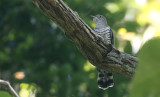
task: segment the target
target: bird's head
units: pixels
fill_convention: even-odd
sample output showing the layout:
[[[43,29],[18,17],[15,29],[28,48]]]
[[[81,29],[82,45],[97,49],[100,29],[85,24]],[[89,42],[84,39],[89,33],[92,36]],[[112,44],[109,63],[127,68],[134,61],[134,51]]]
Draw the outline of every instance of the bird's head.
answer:
[[[91,15],[92,18],[93,16],[93,22],[95,23],[95,27],[104,27],[108,26],[106,18],[102,15],[97,15],[95,16]]]

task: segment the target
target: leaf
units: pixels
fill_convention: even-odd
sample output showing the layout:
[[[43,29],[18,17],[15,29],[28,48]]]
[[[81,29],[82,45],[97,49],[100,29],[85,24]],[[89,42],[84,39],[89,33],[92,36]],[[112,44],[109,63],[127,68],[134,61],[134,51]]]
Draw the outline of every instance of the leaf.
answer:
[[[11,96],[8,92],[2,91],[0,91],[0,97],[11,97]]]
[[[142,48],[139,53],[139,62],[135,77],[131,85],[130,93],[130,97],[160,97],[160,38],[156,38],[147,42]]]

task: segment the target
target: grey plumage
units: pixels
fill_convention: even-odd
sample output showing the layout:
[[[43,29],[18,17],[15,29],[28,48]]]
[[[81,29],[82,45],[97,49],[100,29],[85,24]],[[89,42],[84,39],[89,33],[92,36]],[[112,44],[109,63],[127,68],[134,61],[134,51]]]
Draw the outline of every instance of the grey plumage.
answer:
[[[112,44],[113,47],[114,45],[114,38],[112,30],[110,27],[110,25],[109,27],[107,21],[105,17],[101,15],[95,15],[97,16],[92,16],[93,18],[93,22],[94,20],[95,26],[94,31],[99,35],[103,37],[106,43],[107,42],[108,44]]]
[[[105,17],[101,15],[95,15],[97,16],[92,16],[93,18],[93,22],[94,20],[95,26],[94,31],[99,35],[102,37],[103,37],[104,41],[108,43],[106,44],[108,44],[113,47],[114,45],[114,39],[112,30],[108,25],[107,21]],[[108,87],[113,87],[114,83],[113,80],[113,76],[111,72],[108,72],[101,69],[97,68],[98,74],[98,80],[97,78],[98,83],[98,87],[104,90],[110,88]]]

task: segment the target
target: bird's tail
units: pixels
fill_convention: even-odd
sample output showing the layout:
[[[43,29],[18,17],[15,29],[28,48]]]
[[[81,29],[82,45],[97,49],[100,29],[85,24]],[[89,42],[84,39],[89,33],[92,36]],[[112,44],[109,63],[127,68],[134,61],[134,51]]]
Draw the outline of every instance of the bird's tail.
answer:
[[[114,86],[114,82],[112,73],[104,71],[105,70],[97,69],[98,71],[98,81],[97,79],[98,83],[98,87],[104,90],[108,89],[109,87],[113,87]]]

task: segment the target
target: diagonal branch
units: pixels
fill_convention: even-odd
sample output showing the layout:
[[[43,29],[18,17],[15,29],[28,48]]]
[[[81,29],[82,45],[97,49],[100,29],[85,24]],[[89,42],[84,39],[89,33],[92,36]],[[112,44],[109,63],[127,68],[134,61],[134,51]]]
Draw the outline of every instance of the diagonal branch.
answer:
[[[134,72],[137,65],[137,58],[131,55],[121,52],[118,50],[114,48],[113,49],[105,58],[106,52],[110,51],[109,50],[109,47],[103,40],[99,35],[95,34],[93,30],[80,18],[77,12],[75,12],[71,9],[61,0],[32,0],[38,8],[42,10],[44,14],[54,21],[54,22],[62,28],[67,36],[68,37],[73,41],[75,42],[79,49],[83,54],[83,55],[87,57],[87,58],[91,63],[97,67],[105,70],[123,75],[129,77],[133,77]]]
[[[19,97],[15,90],[14,90],[8,81],[5,81],[0,79],[0,83],[1,85],[5,85],[8,86],[8,87],[10,91],[15,97]]]

